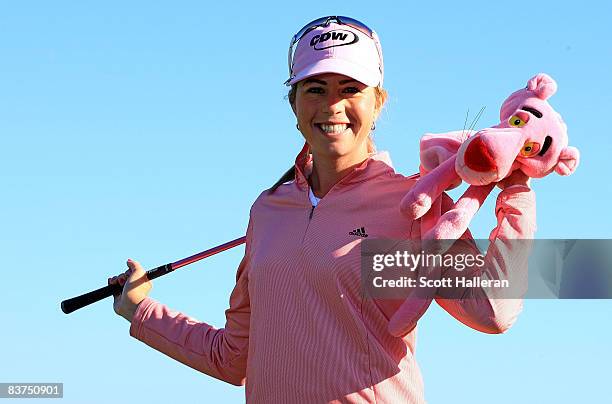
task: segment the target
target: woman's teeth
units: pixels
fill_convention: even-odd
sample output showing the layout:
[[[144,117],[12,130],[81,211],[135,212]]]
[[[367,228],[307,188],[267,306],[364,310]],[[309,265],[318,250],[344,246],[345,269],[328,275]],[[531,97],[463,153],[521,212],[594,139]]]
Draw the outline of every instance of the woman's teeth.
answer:
[[[348,124],[336,124],[332,125],[324,124],[318,124],[318,127],[323,131],[327,133],[342,133],[348,128]]]

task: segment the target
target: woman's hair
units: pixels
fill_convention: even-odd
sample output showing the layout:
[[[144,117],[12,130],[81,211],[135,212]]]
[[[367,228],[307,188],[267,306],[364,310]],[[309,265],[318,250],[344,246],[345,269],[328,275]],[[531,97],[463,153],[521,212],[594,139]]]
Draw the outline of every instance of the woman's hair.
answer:
[[[387,91],[383,88],[379,86],[374,87],[376,100],[375,101],[375,107],[377,110],[381,110],[386,102],[388,95]],[[273,193],[278,187],[284,183],[295,179],[295,169],[293,165],[269,190],[269,193]],[[292,85],[287,95],[288,101],[293,107],[295,104],[297,88],[297,83]],[[368,137],[368,143],[367,145],[368,153],[372,153],[376,152],[376,148],[372,138],[371,133]]]

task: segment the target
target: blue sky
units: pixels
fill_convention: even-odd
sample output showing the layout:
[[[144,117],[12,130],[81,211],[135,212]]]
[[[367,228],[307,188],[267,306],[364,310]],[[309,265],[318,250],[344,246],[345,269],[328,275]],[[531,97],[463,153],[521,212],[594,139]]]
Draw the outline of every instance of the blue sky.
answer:
[[[0,334],[0,382],[64,382],[65,403],[152,402],[244,402],[244,390],[210,378],[161,355],[127,335],[129,324],[113,313],[110,299],[67,316],[59,310],[59,301],[103,285],[109,276],[123,271],[127,257],[139,260],[148,268],[170,262],[243,235],[251,202],[289,167],[303,143],[286,99],[287,47],[291,35],[305,23],[326,14],[352,15],[378,31],[385,56],[385,86],[391,95],[374,136],[379,150],[389,150],[397,171],[410,175],[418,169],[418,138],[424,133],[462,129],[465,113],[487,107],[477,127],[497,124],[500,102],[539,71],[555,77],[560,88],[550,101],[568,124],[571,144],[581,149],[582,163],[571,177],[551,176],[532,183],[538,198],[538,238],[611,238],[611,220],[603,205],[612,199],[608,178],[612,148],[608,133],[612,95],[611,6],[605,2],[558,3],[426,2],[198,2],[107,2],[91,4],[71,2],[4,2],[0,16],[0,230],[0,256],[3,261],[0,314],[5,321]],[[419,322],[417,357],[424,376],[427,397],[430,403],[600,402],[608,391],[612,300],[528,300],[516,325],[505,335],[489,336],[464,327],[436,306]],[[243,249],[237,248],[193,265],[155,282],[151,296],[175,309],[220,327]],[[489,199],[472,225],[474,235],[486,238],[493,225],[493,203]]]

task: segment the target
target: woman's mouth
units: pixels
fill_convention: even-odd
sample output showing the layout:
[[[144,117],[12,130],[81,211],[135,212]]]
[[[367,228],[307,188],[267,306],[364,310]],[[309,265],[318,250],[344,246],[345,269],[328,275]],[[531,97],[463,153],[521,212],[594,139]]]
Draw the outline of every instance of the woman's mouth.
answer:
[[[331,124],[319,123],[314,125],[325,134],[329,136],[337,136],[342,134],[346,132],[351,126],[350,124]]]

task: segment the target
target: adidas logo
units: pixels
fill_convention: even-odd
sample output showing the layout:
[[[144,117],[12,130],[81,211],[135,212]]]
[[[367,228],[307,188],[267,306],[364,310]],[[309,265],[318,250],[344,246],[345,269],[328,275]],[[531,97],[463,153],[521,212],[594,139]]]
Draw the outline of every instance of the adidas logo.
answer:
[[[361,237],[368,237],[368,235],[366,232],[364,227],[360,227],[362,228],[358,228],[350,232],[349,231],[349,235],[353,235]]]

